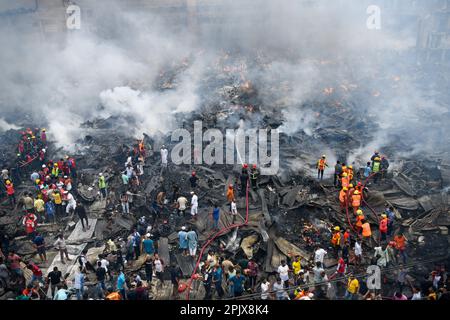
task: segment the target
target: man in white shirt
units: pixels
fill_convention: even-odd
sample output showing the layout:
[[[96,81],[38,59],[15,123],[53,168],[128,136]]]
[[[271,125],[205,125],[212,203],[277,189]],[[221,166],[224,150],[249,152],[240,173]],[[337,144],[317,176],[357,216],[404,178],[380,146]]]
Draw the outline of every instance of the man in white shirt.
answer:
[[[267,300],[269,296],[270,286],[270,282],[265,278],[263,278],[261,282],[261,299],[263,300]]]
[[[168,151],[165,146],[166,145],[163,145],[160,150],[161,155],[161,159],[162,167],[167,167],[168,159],[167,160],[168,155]]]
[[[180,196],[177,200],[178,209],[178,213],[183,216],[185,215],[186,205],[188,201],[185,196]]]
[[[317,248],[314,255],[314,263],[320,262],[321,266],[323,266],[323,264],[324,256],[328,253],[323,248],[317,247]]]
[[[287,265],[285,260],[283,260],[282,259],[281,264],[278,268],[277,273],[278,271],[279,276],[283,282],[284,286],[287,287],[289,286],[289,282],[288,284],[289,278],[289,266]]]
[[[76,202],[72,194],[67,191],[66,191],[63,193],[67,195],[67,199],[66,197],[68,203],[66,207],[66,214],[69,214],[71,211],[76,209]]]
[[[360,264],[362,259],[362,248],[360,242],[359,244],[359,240],[356,240],[355,243],[354,251],[355,255],[355,264]]]
[[[196,219],[197,218],[198,210],[198,197],[193,190],[191,193],[192,197],[191,202],[191,213],[192,217]]]
[[[231,212],[233,219],[233,224],[237,215],[237,206],[234,198],[231,202],[230,206]]]

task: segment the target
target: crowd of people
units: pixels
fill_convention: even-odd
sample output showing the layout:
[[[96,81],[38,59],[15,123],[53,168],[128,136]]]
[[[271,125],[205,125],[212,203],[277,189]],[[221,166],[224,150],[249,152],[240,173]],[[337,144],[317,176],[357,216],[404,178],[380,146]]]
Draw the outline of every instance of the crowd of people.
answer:
[[[195,171],[190,174],[186,188],[174,183],[171,194],[161,189],[148,204],[152,217],[141,216],[126,237],[106,240],[104,251],[93,262],[86,249],[76,258],[74,277],[68,280],[56,266],[45,274],[39,265],[47,263],[48,242],[59,252],[59,259],[64,264],[71,261],[63,231],[54,239],[46,239],[37,229],[38,223],[66,223],[76,215],[82,223],[83,232],[90,229],[87,209],[77,197],[77,167],[74,157],[68,156],[55,161],[47,158],[47,139],[45,129],[27,130],[22,133],[18,148],[19,178],[8,169],[2,169],[2,181],[11,209],[23,211],[23,232],[35,248],[40,261],[24,260],[10,246],[10,239],[2,234],[0,257],[0,278],[3,287],[18,286],[17,299],[43,299],[48,296],[55,300],[79,299],[146,300],[164,287],[168,278],[172,287],[171,299],[179,299],[181,294],[194,291],[203,285],[205,299],[256,299],[269,300],[356,299],[374,300],[387,298],[381,296],[380,291],[367,289],[365,267],[374,264],[386,270],[395,265],[396,279],[396,291],[390,300],[448,299],[447,286],[448,282],[447,273],[443,267],[436,268],[427,278],[428,288],[411,283],[408,274],[408,241],[405,233],[394,233],[397,222],[394,208],[388,204],[383,212],[373,212],[366,202],[369,183],[377,184],[385,178],[390,162],[376,151],[365,168],[355,171],[352,166],[336,161],[333,183],[339,191],[337,195],[343,217],[347,215],[348,225],[333,226],[328,244],[318,237],[311,241],[311,258],[293,255],[282,261],[274,273],[264,273],[255,258],[231,258],[222,245],[217,249],[210,248],[199,258],[199,235],[195,227],[201,203],[198,195],[200,179]],[[112,178],[102,172],[98,173],[96,181],[99,192],[99,201],[104,201],[106,217],[119,206],[123,215],[135,215],[133,201],[138,196],[145,169],[147,152],[144,140],[137,140],[118,177],[122,184],[119,201],[110,196],[108,179]],[[211,232],[219,232],[221,215],[229,214],[234,224],[238,215],[237,199],[245,196],[247,188],[258,189],[259,171],[256,165],[243,164],[236,184],[228,184],[224,199],[213,204],[210,209],[212,221]],[[193,275],[183,273],[178,265],[161,257],[158,246],[159,235],[169,228],[169,218],[174,215],[186,222],[177,231],[177,252],[195,262],[199,259],[199,267]],[[168,171],[168,149],[163,145],[160,151],[161,175]],[[317,161],[318,178],[321,182],[328,165],[325,154]],[[26,189],[20,199],[16,199],[15,185],[27,179]],[[332,273],[325,262],[326,258],[336,260],[336,268]],[[138,259],[143,263],[140,271],[130,271]],[[24,277],[24,267],[31,272],[32,278],[27,284]],[[406,297],[404,291],[409,286],[412,296]],[[373,230],[374,221],[378,221],[377,231]]]

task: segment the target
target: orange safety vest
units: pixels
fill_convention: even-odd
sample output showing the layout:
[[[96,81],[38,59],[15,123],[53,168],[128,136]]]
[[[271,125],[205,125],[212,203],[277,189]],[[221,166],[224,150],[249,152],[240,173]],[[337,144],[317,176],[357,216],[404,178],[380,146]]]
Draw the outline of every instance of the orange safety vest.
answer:
[[[336,232],[333,236],[331,242],[334,245],[340,245],[341,236],[339,232]]]
[[[395,239],[396,244],[396,248],[400,250],[404,250],[406,245],[406,242],[404,237],[402,236],[395,236],[394,241]]]
[[[323,170],[325,169],[326,161],[325,159],[319,159],[318,162],[318,169]]]
[[[113,292],[109,294],[106,298],[106,300],[121,300],[121,296],[119,292]]]
[[[349,181],[348,177],[342,177],[341,181],[342,187],[348,187],[349,185]]]
[[[347,166],[342,166],[342,173],[348,173],[348,169]]]
[[[341,190],[339,194],[339,200],[341,203],[345,203],[346,199],[347,193],[346,191]]]
[[[6,186],[7,194],[10,196],[14,194],[15,192],[14,188],[12,184]]]
[[[356,219],[357,219],[356,226],[360,228],[362,228],[362,220],[364,220],[364,216],[362,215],[358,215]]]
[[[388,224],[388,220],[386,217],[384,220],[383,218],[380,222],[379,228],[380,232],[385,233],[387,233]]]
[[[347,170],[348,176],[350,181],[353,180],[354,172],[353,174],[353,169],[348,168]]]
[[[352,199],[352,206],[355,207],[360,207],[361,201],[361,196],[362,195],[358,194],[359,195],[353,194]]]
[[[234,196],[234,190],[231,188],[229,188],[227,192],[227,199],[230,203],[233,200]]]
[[[362,230],[363,228],[362,233],[363,237],[370,237],[372,234],[370,226],[370,224],[366,222],[362,226]]]

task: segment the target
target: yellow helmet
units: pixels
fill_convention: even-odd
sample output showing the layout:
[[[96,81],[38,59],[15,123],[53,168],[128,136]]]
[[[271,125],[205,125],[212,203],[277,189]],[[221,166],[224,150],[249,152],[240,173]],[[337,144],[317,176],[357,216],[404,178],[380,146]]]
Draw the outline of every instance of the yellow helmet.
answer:
[[[353,166],[351,165],[348,166],[349,169],[353,169]]]
[[[35,182],[37,184],[41,183],[40,182],[40,179],[36,179]]]
[[[375,157],[374,160],[375,161],[380,161],[380,158],[379,157]]]
[[[11,184],[10,180],[6,180],[6,184],[8,185]]]
[[[335,226],[334,229],[336,231],[340,231],[340,227],[339,226]]]
[[[45,132],[47,130],[44,128],[43,127],[42,132]]]
[[[349,184],[349,188],[353,188],[354,187],[353,184]]]
[[[348,191],[348,188],[347,187],[343,187],[342,191],[343,190],[344,191]]]
[[[383,218],[387,218],[387,215],[386,214],[382,214],[381,217]]]
[[[359,191],[357,190],[355,190],[354,193],[355,195],[359,195]]]
[[[348,174],[345,172],[341,175],[344,177],[347,177]]]
[[[58,167],[58,163],[54,163],[54,167]]]
[[[34,135],[30,138],[35,139],[35,136]]]
[[[356,215],[363,215],[363,211],[360,209],[358,209],[356,213],[358,214]]]

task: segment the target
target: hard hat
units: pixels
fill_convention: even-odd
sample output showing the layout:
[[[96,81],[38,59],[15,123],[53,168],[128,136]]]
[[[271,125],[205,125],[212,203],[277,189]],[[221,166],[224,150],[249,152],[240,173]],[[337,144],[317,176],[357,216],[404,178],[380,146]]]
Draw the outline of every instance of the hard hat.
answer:
[[[357,190],[355,190],[354,193],[355,195],[359,195],[359,191]]]
[[[243,166],[243,168],[248,168],[248,164],[246,163],[244,163]]]
[[[380,158],[379,157],[375,157],[374,160],[375,161],[380,161]]]
[[[11,184],[10,180],[6,180],[6,184],[8,185]]]
[[[37,184],[41,183],[40,182],[40,179],[36,179],[35,182]]]
[[[35,136],[34,135],[30,138],[35,139]]]
[[[359,186],[362,186],[362,183],[360,182],[359,181],[357,185]]]
[[[353,166],[351,165],[348,166],[349,169],[353,169]]]
[[[43,127],[42,132],[45,132],[47,130],[44,128]]]
[[[383,218],[387,218],[387,215],[386,214],[382,214],[381,217]]]
[[[69,156],[67,155],[64,157],[67,159],[69,159]]]
[[[344,177],[347,177],[348,174],[345,172],[341,175]]]
[[[322,158],[326,158],[326,155],[322,155]]]
[[[99,176],[103,176],[103,173],[99,173]]]
[[[349,184],[349,188],[353,188],[354,187],[353,184]]]
[[[344,191],[348,191],[348,188],[347,187],[343,187],[342,191],[343,190]]]
[[[54,166],[57,167],[58,167],[58,163],[54,163]]]
[[[358,214],[356,215],[363,215],[363,211],[360,209],[358,209],[356,213]]]
[[[43,163],[42,168],[46,168],[46,165],[44,164]]]
[[[257,167],[257,165],[255,164],[253,164],[253,169],[256,169]]]
[[[192,176],[195,176],[196,174],[196,172],[194,170],[192,173]]]
[[[69,177],[66,175],[63,177],[66,179]]]
[[[336,231],[340,231],[340,227],[339,226],[335,226],[334,229]]]

